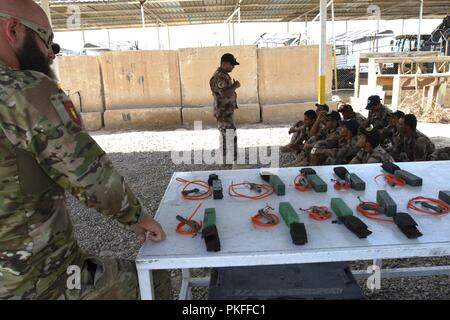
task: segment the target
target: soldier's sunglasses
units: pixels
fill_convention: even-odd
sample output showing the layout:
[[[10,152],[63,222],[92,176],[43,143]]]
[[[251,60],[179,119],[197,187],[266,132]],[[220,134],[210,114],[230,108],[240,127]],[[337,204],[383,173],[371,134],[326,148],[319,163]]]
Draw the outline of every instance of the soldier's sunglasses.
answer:
[[[47,47],[48,48],[50,48],[53,42],[54,35],[51,29],[48,29],[40,26],[26,19],[21,18],[2,12],[0,12],[0,17],[1,17],[9,19],[11,18],[16,19],[25,26],[33,31],[38,34],[39,37],[43,40]]]

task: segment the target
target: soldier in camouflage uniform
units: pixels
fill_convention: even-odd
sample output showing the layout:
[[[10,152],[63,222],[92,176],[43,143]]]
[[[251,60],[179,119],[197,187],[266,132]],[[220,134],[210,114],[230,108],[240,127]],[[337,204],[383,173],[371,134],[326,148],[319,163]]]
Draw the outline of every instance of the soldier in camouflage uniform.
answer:
[[[304,120],[299,121],[299,122],[289,129],[289,134],[292,134],[291,140],[289,144],[280,148],[280,152],[296,152],[296,153],[300,152],[303,148],[305,141],[309,139],[310,135],[310,131],[313,125],[317,118],[317,115],[315,111],[311,109],[312,110],[307,110],[304,114]],[[301,121],[301,125],[299,125]]]
[[[405,114],[401,111],[397,111],[390,114],[389,115],[389,122],[387,127],[380,130],[380,139],[381,143],[380,143],[385,150],[392,148],[393,142],[394,137],[398,134],[398,123],[401,117],[402,118]]]
[[[210,80],[210,86],[214,100],[214,117],[216,118],[221,136],[220,143],[225,161],[229,156],[227,157],[229,145],[233,142],[233,161],[237,161],[237,143],[236,128],[234,122],[234,113],[236,108],[238,110],[236,89],[240,87],[240,81],[232,80],[229,74],[239,64],[231,53],[226,53],[221,58],[221,64]]]
[[[437,149],[430,155],[429,160],[433,161],[450,160],[450,147],[445,147]]]
[[[340,122],[341,127],[339,140],[337,148],[318,148],[311,152],[310,159],[310,165],[329,165],[346,164],[353,159],[359,150],[359,148],[357,145],[357,137],[359,126],[358,122],[354,119],[350,119],[348,120],[344,120]]]
[[[327,113],[323,112],[320,113],[311,130],[310,137],[305,144],[302,150],[296,158],[289,166],[302,166],[309,165],[311,160],[310,156],[311,152],[315,152],[315,150],[325,148],[330,149],[338,147],[339,137],[339,126],[340,116],[338,112],[333,110]],[[322,126],[323,119],[325,119],[326,126]]]
[[[392,148],[388,150],[395,160],[400,162],[407,161],[427,161],[431,155],[435,150],[435,146],[428,137],[416,130],[417,120],[413,114],[408,114],[401,118],[398,123],[398,134],[393,139],[393,143]]]
[[[389,119],[388,116],[391,112],[388,108],[381,104],[381,99],[378,95],[373,95],[368,98],[368,103],[365,109],[369,110],[368,118],[365,127],[371,126],[378,130],[382,130],[388,126]]]
[[[358,137],[357,144],[361,149],[356,155],[350,162],[350,164],[378,163],[390,162],[394,161],[387,151],[382,148],[380,144],[380,135],[378,130],[373,128],[361,128]]]
[[[159,242],[166,237],[160,225],[144,211],[122,176],[114,169],[106,154],[82,128],[80,119],[71,101],[50,77],[49,65],[53,56],[51,45],[53,33],[45,14],[37,4],[30,0],[3,0],[0,4],[0,113],[0,299],[135,299],[139,297],[139,291],[135,263],[131,261],[90,257],[82,252],[74,236],[73,227],[65,201],[65,191],[69,192],[86,205],[132,228],[142,243],[147,239]],[[159,298],[170,298],[170,279],[166,273],[155,274],[156,294]],[[81,289],[68,288],[68,267],[78,267],[80,271]]]
[[[356,120],[361,128],[365,127],[367,120],[364,116],[359,113],[354,112],[354,111],[351,105],[347,104],[343,104],[341,103],[338,108],[338,112],[341,113],[344,120],[348,120],[352,119]]]

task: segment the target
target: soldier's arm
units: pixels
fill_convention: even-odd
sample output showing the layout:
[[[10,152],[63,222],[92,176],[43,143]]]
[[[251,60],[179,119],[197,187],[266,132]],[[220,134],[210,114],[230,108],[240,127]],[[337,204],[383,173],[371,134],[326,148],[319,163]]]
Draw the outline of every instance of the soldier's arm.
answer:
[[[31,85],[10,97],[8,103],[16,109],[9,113],[11,119],[2,119],[10,125],[4,131],[8,138],[15,146],[31,153],[50,178],[60,186],[71,193],[88,206],[125,224],[132,224],[137,222],[142,210],[140,203],[132,193],[124,179],[115,169],[105,153],[100,147],[78,123],[77,115],[74,111],[73,104],[65,94],[57,88],[56,84],[48,78],[43,78],[36,84]]]
[[[360,157],[360,152],[358,152],[354,158],[350,161],[350,164],[360,164],[362,163]]]

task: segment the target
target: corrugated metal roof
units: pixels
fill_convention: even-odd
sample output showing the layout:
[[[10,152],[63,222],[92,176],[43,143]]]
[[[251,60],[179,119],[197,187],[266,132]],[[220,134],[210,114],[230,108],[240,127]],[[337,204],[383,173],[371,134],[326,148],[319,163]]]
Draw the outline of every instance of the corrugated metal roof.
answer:
[[[52,19],[55,30],[61,31],[87,29],[131,27],[141,26],[141,16],[140,1],[136,0],[50,0]],[[177,1],[167,0],[148,0],[144,2],[145,20],[147,26],[212,23],[223,22],[230,16],[237,7],[239,0],[181,0]],[[282,22],[311,20],[319,13],[319,0],[241,0],[240,6],[241,16],[241,22]],[[406,0],[402,1],[382,0],[375,1],[363,0],[334,0],[335,20],[370,19],[379,13],[382,20],[417,18],[419,13],[420,0]],[[450,0],[426,0],[424,4],[424,18],[442,18],[450,11]],[[81,16],[78,24],[73,22],[73,6],[77,6]]]

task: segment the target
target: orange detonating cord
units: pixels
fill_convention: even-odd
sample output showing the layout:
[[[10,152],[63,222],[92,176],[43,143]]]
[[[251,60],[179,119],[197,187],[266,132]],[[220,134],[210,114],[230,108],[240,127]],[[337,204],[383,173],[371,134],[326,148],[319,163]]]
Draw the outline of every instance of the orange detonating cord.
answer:
[[[329,208],[325,206],[314,206],[307,209],[302,209],[300,208],[299,210],[307,212],[309,217],[314,220],[318,221],[322,221],[327,220],[331,218],[332,214]]]
[[[406,181],[396,176],[395,175],[382,173],[382,174],[377,175],[374,179],[376,181],[378,177],[383,176],[388,183],[393,186],[397,185],[400,186],[404,186],[406,185]]]
[[[351,188],[351,184],[349,182],[341,183],[337,180],[334,185],[334,188],[339,191],[340,190],[346,189],[350,189]],[[334,181],[336,180],[331,180]]]
[[[303,174],[301,174],[301,173],[297,175],[294,180],[294,185],[297,190],[301,192],[306,192],[311,190],[311,186],[309,184],[306,186],[301,183],[300,184],[300,179],[305,178]]]
[[[200,200],[208,198],[212,193],[212,188],[206,182],[199,180],[190,181],[180,178],[176,178],[176,181],[186,184],[183,189],[181,193],[182,197],[187,200]],[[194,195],[188,194],[186,189],[190,186],[194,186],[193,185],[201,187],[207,191],[205,191],[200,193],[200,191],[196,194]]]
[[[276,226],[279,222],[279,217],[274,214],[268,212],[274,209],[272,208],[271,208],[269,204],[265,204],[267,206],[260,210],[263,210],[266,216],[269,216],[272,220],[273,221],[262,222],[261,219],[268,219],[264,215],[258,212],[256,215],[251,218],[252,223],[255,225],[262,227],[272,227]]]
[[[450,206],[446,203],[445,202],[438,199],[431,198],[419,196],[409,200],[408,203],[407,207],[412,210],[432,215],[444,215],[449,213],[450,211]],[[427,210],[422,208],[417,207],[416,204],[423,202],[432,203],[437,206],[438,206],[441,211],[435,211],[431,208]]]
[[[176,232],[183,235],[192,235],[196,233],[198,231],[194,230],[196,229],[190,228],[187,230],[183,229],[183,227],[187,224],[184,222],[179,222],[176,228]],[[198,211],[202,204],[201,202],[196,208],[189,218],[185,220],[187,220],[190,221],[196,225],[197,227],[198,225],[198,230],[200,230],[202,226],[202,223],[194,220],[191,220],[193,217]]]
[[[269,196],[274,193],[274,189],[271,185],[267,184],[261,184],[245,182],[241,183],[235,184],[232,182],[229,187],[229,195],[232,197],[242,198],[252,200],[260,200],[265,198]],[[237,191],[236,192],[236,187],[241,187],[239,186],[244,186],[258,188],[261,190],[261,193],[257,195],[253,196],[244,194]],[[263,193],[262,190],[266,190]]]
[[[384,214],[382,208],[378,203],[374,202],[364,202],[360,201],[362,202],[357,206],[357,211],[369,219],[385,222],[389,222],[391,223],[395,222],[391,219],[387,219],[376,217],[378,216]]]

